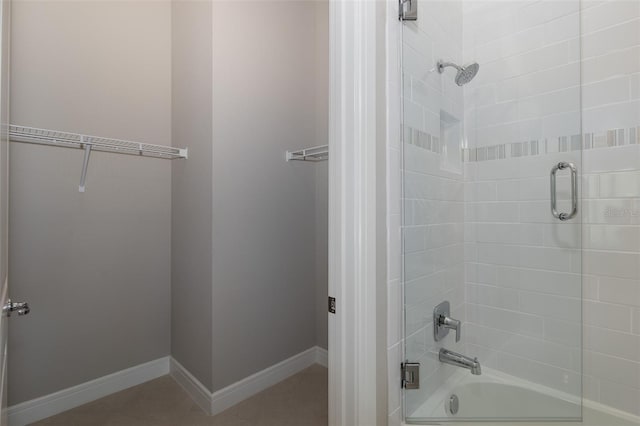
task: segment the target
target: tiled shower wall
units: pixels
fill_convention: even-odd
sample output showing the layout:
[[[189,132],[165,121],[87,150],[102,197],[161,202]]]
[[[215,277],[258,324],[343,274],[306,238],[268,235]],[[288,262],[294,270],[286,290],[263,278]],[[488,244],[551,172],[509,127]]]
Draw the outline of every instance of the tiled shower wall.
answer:
[[[580,357],[580,289],[583,296],[584,398],[640,415],[640,237],[640,60],[640,1],[608,1],[576,1],[466,2],[462,3],[464,61],[478,61],[482,67],[476,79],[462,90],[465,99],[449,101],[454,87],[437,86],[434,73],[426,73],[441,56],[458,61],[456,46],[448,45],[451,29],[460,27],[455,15],[440,2],[420,2],[419,32],[405,34],[405,48],[429,52],[426,56],[405,54],[404,65],[424,73],[411,76],[403,89],[405,98],[423,109],[422,117],[410,108],[405,111],[405,129],[410,128],[405,158],[409,157],[407,195],[413,197],[409,211],[423,211],[429,224],[413,224],[425,246],[411,246],[411,236],[406,241],[413,257],[426,256],[433,242],[426,234],[441,225],[441,208],[460,199],[441,199],[430,185],[447,182],[451,191],[459,182],[434,170],[442,170],[442,141],[434,119],[439,107],[455,117],[464,106],[465,143],[464,188],[464,231],[466,266],[465,295],[466,316],[464,352],[479,357],[484,364],[555,388],[578,392]],[[399,215],[401,176],[400,141],[394,94],[398,95],[400,40],[395,1],[390,1],[388,18],[389,158],[388,162],[389,248],[389,402],[390,424],[398,424],[401,417],[398,365],[402,359]],[[548,177],[551,166],[561,160],[574,162],[581,169],[581,218],[562,224],[550,219]],[[558,182],[561,207],[567,209],[568,183],[563,176]],[[428,320],[432,306],[424,307],[425,346],[412,346],[424,354],[428,348]],[[429,296],[418,295],[407,300],[417,313]],[[444,289],[431,281],[425,287],[437,300]],[[408,328],[418,318],[408,310]],[[456,245],[460,234],[454,233],[451,247]],[[407,219],[421,219],[414,212]],[[426,85],[413,83],[413,77]]]
[[[580,391],[580,274],[583,270],[583,373],[585,398],[640,415],[640,336],[638,328],[640,299],[640,231],[637,218],[640,177],[639,125],[640,37],[640,1],[583,2],[581,15],[578,2],[529,2],[506,4],[473,3],[465,11],[465,57],[481,63],[479,78],[464,89],[468,145],[466,177],[467,304],[469,351],[485,360],[485,364],[532,381],[571,392]],[[583,174],[581,216],[562,225],[549,215],[548,169],[559,161],[573,161]],[[559,181],[560,195],[567,199],[567,181]],[[582,36],[582,68],[578,54],[580,32]]]
[[[464,281],[463,208],[464,184],[459,152],[450,162],[447,156],[447,146],[441,138],[441,117],[445,116],[449,121],[461,123],[464,113],[462,93],[451,80],[442,79],[434,68],[438,57],[455,50],[456,56],[445,55],[453,60],[460,60],[462,53],[462,1],[434,2],[441,20],[435,20],[424,6],[417,21],[404,27],[403,61],[404,145],[402,152],[398,143],[390,153],[391,168],[400,167],[404,150],[404,171],[398,175],[398,169],[389,173],[391,179],[389,185],[400,185],[400,180],[405,180],[404,219],[407,229],[404,235],[404,261],[406,313],[406,357],[421,362],[421,389],[408,395],[405,402],[409,411],[418,407],[454,370],[449,366],[443,366],[437,359],[438,344],[433,341],[431,313],[435,304],[448,299],[460,319],[464,319]],[[397,423],[400,417],[400,402],[398,369],[403,343],[399,332],[395,340],[390,331],[390,402],[391,424]],[[399,285],[400,267],[395,278],[391,276],[390,288],[399,290],[390,295],[390,312],[400,312],[403,303]],[[390,203],[399,210],[400,193],[390,190]],[[399,214],[390,224],[390,234],[395,236],[400,224]],[[454,344],[453,335],[447,338],[448,347],[461,351],[462,344]],[[397,10],[391,5],[390,24],[397,23]],[[399,138],[400,134],[390,134],[390,141]],[[396,38],[390,37],[389,43],[399,42],[397,33]],[[399,329],[393,321],[388,330]],[[390,130],[399,129],[397,124],[388,126]],[[401,254],[391,249],[390,256]],[[389,76],[394,77],[394,71],[390,70]],[[396,70],[395,76],[401,81]]]
[[[462,352],[463,342],[455,343],[453,333],[441,342],[435,342],[433,336],[432,312],[436,305],[447,299],[451,304],[452,316],[464,321],[464,183],[459,147],[455,146],[453,152],[454,158],[449,158],[447,142],[441,122],[445,121],[461,133],[464,110],[462,92],[450,78],[444,78],[434,70],[437,59],[460,61],[462,54],[462,1],[448,1],[444,2],[431,2],[429,8],[419,8],[420,15],[417,21],[405,24],[403,30],[403,99],[404,117],[403,130],[404,232],[403,237],[405,320],[405,357],[421,363],[420,389],[406,394],[405,404],[407,412],[414,412],[456,369],[439,362],[437,355],[440,346]]]
[[[594,143],[605,148],[585,150],[583,163],[585,178],[583,212],[584,221],[583,234],[584,296],[584,370],[586,385],[585,397],[640,416],[640,291],[640,142],[638,138],[640,122],[640,1],[618,1],[608,2],[584,2],[582,16],[583,52],[583,132],[602,135]]]
[[[415,131],[411,143],[406,143],[410,138],[405,135],[404,177],[405,181],[404,214],[404,275],[406,358],[421,363],[420,377],[421,383],[420,389],[407,394],[405,402],[408,411],[412,412],[426,400],[455,371],[455,367],[440,363],[436,356],[441,346],[460,352],[464,351],[462,342],[455,343],[453,332],[441,342],[434,342],[433,335],[432,313],[435,306],[446,300],[450,301],[452,316],[464,322],[464,183],[461,174],[450,173],[440,168],[441,157],[415,143]]]
[[[402,140],[401,123],[401,76],[400,72],[401,56],[401,28],[397,14],[397,2],[390,0],[386,2],[386,88],[387,110],[386,142],[387,245],[387,352],[388,400],[389,426],[399,426],[402,422],[401,383],[399,366],[403,359],[403,332],[402,328],[403,304],[401,281],[402,258],[401,251],[401,147]]]
[[[464,11],[464,62],[478,62],[481,70],[475,79],[465,87],[465,217],[466,297],[467,322],[465,326],[468,353],[479,358],[484,366],[576,395],[581,394],[581,233],[580,216],[563,223],[550,214],[549,170],[560,161],[570,161],[581,169],[580,136],[580,29],[579,1],[544,2],[467,2]],[[558,182],[561,211],[568,211],[569,184],[563,171]]]

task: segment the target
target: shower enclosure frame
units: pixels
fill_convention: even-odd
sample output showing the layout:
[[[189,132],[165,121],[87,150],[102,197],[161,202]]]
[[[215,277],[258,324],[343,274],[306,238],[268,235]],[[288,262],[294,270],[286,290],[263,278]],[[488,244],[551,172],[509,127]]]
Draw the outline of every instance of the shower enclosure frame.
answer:
[[[457,422],[464,422],[465,424],[469,422],[523,422],[521,421],[530,422],[535,422],[558,421],[562,422],[569,421],[582,421],[583,395],[583,367],[582,354],[583,346],[582,337],[583,317],[582,308],[580,308],[579,313],[566,321],[574,321],[579,323],[580,330],[578,340],[580,341],[579,346],[579,353],[576,357],[574,353],[571,358],[573,358],[571,367],[566,367],[572,373],[576,373],[580,378],[576,381],[572,376],[572,381],[568,381],[568,377],[565,373],[565,384],[571,383],[573,388],[578,388],[578,393],[574,395],[573,391],[560,391],[557,395],[555,392],[559,389],[556,389],[551,386],[543,386],[538,390],[543,394],[548,391],[561,401],[566,396],[571,398],[571,403],[575,405],[577,408],[572,407],[571,412],[567,414],[559,410],[555,411],[563,414],[553,415],[546,415],[542,414],[528,415],[519,413],[511,415],[512,414],[501,414],[492,410],[491,414],[470,414],[466,413],[461,417],[454,417],[459,414],[458,412],[458,399],[457,394],[460,388],[459,387],[453,388],[447,388],[443,385],[438,385],[437,388],[439,392],[436,397],[431,399],[436,400],[441,399],[441,405],[435,405],[429,401],[429,404],[424,404],[427,408],[427,410],[415,410],[415,413],[413,410],[407,411],[407,407],[415,407],[415,405],[407,404],[407,399],[406,397],[408,392],[415,392],[411,386],[407,386],[403,389],[400,399],[401,402],[402,418],[408,424],[432,424],[432,422],[445,424],[446,423],[454,424]],[[552,146],[553,134],[542,137],[544,138],[546,144],[546,137],[550,135],[549,142],[550,147],[548,151],[539,151],[542,153],[532,151],[532,156],[536,156],[540,154],[542,156],[549,156],[549,163],[542,166],[536,165],[536,170],[540,173],[536,175],[529,175],[525,172],[520,175],[517,173],[511,177],[495,177],[491,178],[485,177],[486,180],[511,179],[521,179],[534,178],[540,180],[543,178],[547,179],[547,184],[548,198],[546,199],[547,213],[549,218],[553,218],[558,222],[550,222],[556,224],[565,222],[577,216],[577,224],[580,229],[582,226],[582,209],[577,209],[582,200],[581,189],[577,183],[581,180],[582,166],[583,168],[582,145],[578,149],[571,147],[558,148],[556,152]],[[401,98],[402,120],[403,121],[402,130],[403,134],[400,159],[402,172],[401,183],[401,188],[402,211],[401,215],[402,219],[402,243],[401,241],[402,249],[402,253],[401,255],[403,264],[401,268],[401,277],[402,289],[401,293],[403,317],[402,335],[402,339],[401,343],[403,348],[401,359],[403,363],[405,362],[413,368],[407,375],[410,385],[411,377],[417,374],[421,385],[425,378],[426,377],[420,377],[418,371],[413,367],[419,365],[419,359],[414,355],[408,355],[409,350],[408,347],[411,346],[408,342],[409,338],[407,332],[408,329],[414,330],[410,333],[415,333],[415,335],[421,334],[420,330],[416,330],[419,327],[415,325],[418,314],[414,315],[412,319],[413,323],[407,319],[406,305],[407,303],[407,297],[405,293],[406,289],[406,280],[405,273],[406,263],[405,265],[406,255],[404,243],[405,221],[407,217],[404,210],[406,207],[405,192],[406,188],[405,187],[406,179],[405,174],[408,170],[410,175],[413,172],[418,172],[415,170],[411,170],[411,167],[406,167],[405,161],[407,157],[405,153],[406,144],[418,146],[427,150],[432,150],[431,139],[428,139],[428,143],[423,144],[423,137],[422,133],[427,133],[420,128],[417,132],[412,129],[410,125],[406,124],[405,119],[405,113],[406,89],[404,83],[401,86],[401,93],[395,94]],[[582,237],[582,229],[579,230],[577,241],[567,243],[570,245],[562,245],[554,246],[550,244],[545,240],[545,243],[540,246],[543,248],[552,248],[569,251],[577,251],[577,265],[578,271],[572,270],[565,271],[564,269],[558,271],[562,273],[580,274],[580,288],[577,294],[565,295],[568,298],[577,298],[581,301],[583,300],[582,287],[582,281],[584,272],[582,268],[582,258],[583,254]],[[427,70],[427,72],[443,74],[444,69],[448,66],[458,69],[458,75],[453,79],[453,73],[442,78],[448,78],[458,86],[461,86],[471,81],[475,76],[475,72],[477,72],[477,68],[475,68],[473,76],[466,81],[463,81],[461,85],[459,81],[460,74],[465,70],[465,66],[459,66],[453,63],[448,62],[442,63],[443,59],[447,61],[447,58],[438,58],[438,54],[443,54],[439,52],[432,58],[433,68],[431,69],[427,66],[419,69],[422,70]],[[556,173],[560,170],[564,170],[563,174],[567,174],[563,178],[571,181],[564,184],[568,189],[569,197],[565,193],[565,198],[563,201],[563,207],[559,208],[557,203],[556,190]],[[436,146],[440,147],[441,151],[434,148],[433,153],[437,152],[441,154],[443,151],[446,155],[446,150],[442,149],[442,144],[446,144],[447,139],[442,136],[442,124],[449,117],[447,109],[448,105],[446,106],[439,105],[440,113],[440,134],[437,133],[437,129],[433,134],[440,137],[440,145],[436,142]],[[574,107],[577,107],[575,111],[578,111],[579,116],[577,132],[571,134],[570,138],[578,137],[581,142],[583,138],[582,113],[583,109],[581,92],[579,92],[578,96],[571,101],[575,101]],[[430,353],[430,357],[438,361],[438,352],[439,344],[433,344],[432,339],[437,343],[439,339],[436,336],[436,332],[432,334],[428,331],[429,327],[434,328],[430,324],[427,328],[427,335],[426,339],[427,353]],[[477,158],[470,155],[466,156],[464,151],[469,149],[466,143],[462,143],[462,138],[461,136],[460,149],[463,155],[457,158],[463,157],[462,162],[471,161],[480,161],[498,159],[505,159],[509,157],[497,155],[494,157],[487,156],[481,158],[479,153]],[[578,27],[577,33],[578,39],[578,52],[578,62],[582,62],[581,49],[582,44],[581,23],[581,5],[580,0],[570,0],[578,4],[578,11],[577,15]],[[404,35],[400,35],[400,45],[398,48],[400,52],[401,60],[400,68],[402,69],[401,74],[402,74],[401,79],[405,78],[405,73],[407,72],[404,68],[404,63],[405,51],[404,53],[405,46],[403,41]],[[457,174],[460,174],[465,177],[461,180],[465,183],[468,181],[464,173],[464,167],[457,169],[448,169],[442,166],[442,164],[438,165],[435,163],[435,168],[442,167],[444,171],[448,172],[452,171]],[[464,202],[465,207],[462,222],[462,227],[463,225],[465,234],[467,231],[467,217],[468,213],[466,208],[467,206],[466,192],[464,192]],[[432,317],[435,325],[435,310],[433,316],[431,316],[428,309],[420,311],[424,317],[422,321],[428,324]],[[502,202],[509,201],[513,201],[516,203],[529,202],[527,201],[540,202],[537,198],[525,198],[512,200],[506,197]],[[403,34],[405,29],[405,24],[414,24],[415,19],[410,19],[404,20],[400,19],[398,24]],[[535,266],[529,266],[525,261],[523,265],[512,265],[508,262],[505,262],[504,265],[507,269],[512,266],[516,269],[521,267],[526,268],[535,268]],[[530,218],[530,222],[538,224],[539,223],[546,227],[546,228],[553,227],[546,219],[541,221],[537,219],[531,220]],[[453,380],[444,383],[449,386],[451,381],[453,383],[458,381],[462,384],[468,383],[463,380],[459,380],[459,375],[452,374]],[[458,203],[461,200],[455,199],[434,197],[433,200],[444,200],[452,202],[452,204]],[[579,72],[576,76],[576,80],[582,88],[582,82],[581,67]],[[457,372],[469,373],[463,369],[474,370],[468,366],[470,365],[458,365],[458,367],[465,367],[461,370],[457,370]],[[477,358],[473,360],[475,353],[465,353],[465,355],[472,356],[465,361],[479,361]],[[421,345],[423,341],[417,337],[413,345],[423,348]],[[467,312],[464,312],[464,307],[462,313],[459,312],[452,316],[460,318],[458,315],[464,316],[466,321]],[[420,222],[416,219],[417,222],[412,222],[409,218],[409,225],[425,225],[425,223]],[[416,163],[416,161],[409,161],[413,158],[419,157],[417,156],[412,156],[414,153],[412,150],[411,155],[408,156],[409,160],[408,162],[412,164]],[[474,260],[468,261],[464,255],[465,268],[468,262],[482,263],[482,261]],[[543,336],[538,336],[533,332],[529,337],[542,340]],[[433,369],[433,363],[427,362],[427,366],[424,370],[432,371],[428,369]],[[414,65],[419,62],[413,58],[409,58],[409,64]],[[463,292],[467,292],[465,288],[467,280],[465,276],[463,280]],[[453,399],[455,397],[455,410],[448,408],[450,407],[449,403],[454,404]],[[435,306],[442,298],[435,298],[438,300],[433,300],[432,306]],[[496,245],[500,245],[500,241],[487,240],[491,243]],[[483,405],[499,406],[499,404],[487,404],[488,401],[482,401]],[[501,380],[509,380],[508,372],[504,377],[500,376]],[[469,242],[464,236],[462,239],[462,244],[465,245]],[[420,279],[424,279],[424,276],[413,277],[412,279],[416,281]],[[475,201],[480,202],[485,201],[481,198],[477,199],[472,198],[471,201]],[[487,199],[490,201],[501,202],[500,197],[495,199]],[[440,354],[439,365],[443,365],[442,353]],[[526,246],[528,243],[511,243],[514,245],[521,245]],[[468,382],[479,385],[480,382],[472,380]],[[518,330],[512,331],[506,330],[517,335],[520,331]],[[424,78],[422,75],[418,79],[421,84]],[[544,315],[540,313],[532,311],[532,314],[539,315]],[[437,208],[430,205],[429,207],[432,211]],[[520,155],[516,153],[512,158],[520,157]],[[510,219],[505,219],[502,221],[510,223]],[[490,327],[492,325],[480,324],[485,327]],[[535,382],[534,385],[542,384],[544,382]],[[472,61],[476,59],[472,57],[466,59]],[[417,297],[417,293],[415,290],[412,295]],[[483,220],[471,219],[472,223],[474,220],[480,222]],[[464,304],[468,303],[465,295]],[[411,323],[413,328],[407,326],[408,323]],[[417,248],[413,248],[414,251],[421,251]],[[538,141],[532,140],[532,144],[535,142],[537,145]],[[459,241],[455,241],[456,245],[461,243]],[[494,221],[485,219],[489,223]],[[436,350],[430,347],[432,346],[436,346]],[[503,265],[499,262],[494,262],[499,265]],[[416,276],[421,275],[414,271]],[[520,290],[527,291],[526,287]],[[440,391],[441,388],[445,388],[446,390]],[[440,161],[446,162],[446,158]],[[501,220],[495,220],[495,222],[501,222]],[[418,310],[414,308],[414,312],[418,312]],[[483,359],[479,359],[480,363],[482,363]],[[579,371],[575,371],[576,365]],[[406,373],[403,367],[403,375]],[[519,376],[513,376],[518,380]],[[419,411],[422,415],[416,415]],[[558,158],[553,156],[562,155]],[[565,157],[564,154],[569,155],[569,157]],[[528,224],[526,220],[522,223]],[[485,263],[489,264],[492,262],[488,261]],[[418,350],[414,350],[413,353],[418,352]],[[424,160],[421,156],[419,160]],[[451,191],[451,186],[447,188]],[[419,199],[417,195],[413,197]],[[451,345],[451,340],[447,343]],[[457,356],[461,354],[453,353]],[[447,399],[451,395],[451,400]],[[411,76],[412,80],[416,77]],[[415,264],[412,268],[416,269]],[[475,62],[471,65],[477,65]],[[411,248],[408,253],[411,254]],[[428,275],[426,272],[422,275]],[[434,413],[443,413],[438,415]],[[572,152],[575,154],[571,157]],[[412,99],[410,95],[408,99]],[[419,139],[419,143],[415,141]],[[438,175],[434,172],[434,176]],[[480,304],[483,302],[475,302]],[[489,306],[489,308],[493,308],[493,306]],[[523,383],[528,384],[524,380]],[[486,413],[483,411],[478,411],[479,412]],[[452,417],[448,417],[450,413]],[[430,163],[422,163],[425,164],[432,164]],[[428,224],[433,225],[433,223],[428,223]],[[506,309],[513,309],[511,308],[503,308]],[[426,135],[430,138],[432,136]],[[488,152],[489,147],[486,148]],[[487,176],[494,176],[490,174]],[[448,175],[445,179],[450,177]],[[464,269],[465,273],[466,275],[466,269]],[[423,414],[427,412],[430,414]],[[574,113],[574,110],[570,111]],[[429,127],[427,124],[425,127]],[[504,145],[508,145],[506,142]],[[526,151],[524,151],[526,157]],[[576,164],[579,166],[576,168]],[[531,174],[531,171],[527,172]],[[422,198],[428,198],[427,196]],[[451,222],[455,222],[452,219]],[[437,225],[437,222],[433,222]],[[428,244],[426,244],[428,250]],[[544,267],[538,267],[542,269]],[[426,297],[424,298],[428,299],[430,298]],[[487,305],[491,305],[488,302]],[[499,327],[495,328],[499,330]],[[442,352],[442,348],[439,350]],[[445,367],[449,367],[446,364]],[[551,368],[555,368],[553,365]],[[501,373],[501,371],[495,370]],[[437,376],[434,373],[433,376]],[[426,118],[423,120],[427,121]],[[418,216],[417,213],[414,215]],[[443,115],[445,116],[443,120]],[[431,130],[430,128],[427,132]],[[486,147],[481,146],[482,148]],[[443,298],[447,299],[447,297]],[[444,414],[446,410],[446,414]]]

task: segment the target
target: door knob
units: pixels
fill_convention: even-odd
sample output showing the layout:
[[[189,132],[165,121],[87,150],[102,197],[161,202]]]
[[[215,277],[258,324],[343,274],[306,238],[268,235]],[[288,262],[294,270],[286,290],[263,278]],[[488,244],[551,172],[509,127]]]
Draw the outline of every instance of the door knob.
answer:
[[[27,302],[14,302],[9,299],[6,304],[3,308],[3,312],[6,313],[7,317],[10,317],[13,312],[17,312],[19,316],[27,315],[30,311],[30,308]]]

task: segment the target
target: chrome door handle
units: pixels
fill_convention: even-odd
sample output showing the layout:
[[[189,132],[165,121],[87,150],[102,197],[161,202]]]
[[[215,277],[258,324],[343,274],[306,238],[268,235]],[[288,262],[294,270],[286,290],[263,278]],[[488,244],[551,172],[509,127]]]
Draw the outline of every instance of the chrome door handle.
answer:
[[[4,313],[6,313],[7,317],[10,317],[13,312],[17,312],[19,316],[27,315],[30,311],[30,308],[27,302],[14,302],[9,299],[6,304],[2,309]]]
[[[577,173],[577,167],[572,163],[564,162],[560,162],[551,169],[550,177],[551,209],[552,215],[559,220],[564,221],[571,219],[577,214],[578,208]],[[571,172],[571,194],[572,210],[568,213],[558,212],[557,207],[556,175],[557,171],[569,168]]]

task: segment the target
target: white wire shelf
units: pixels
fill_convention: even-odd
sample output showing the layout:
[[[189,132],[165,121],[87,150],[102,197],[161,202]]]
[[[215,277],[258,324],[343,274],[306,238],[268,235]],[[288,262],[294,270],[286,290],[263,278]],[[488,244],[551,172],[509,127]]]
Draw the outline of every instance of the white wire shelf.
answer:
[[[323,146],[318,146],[295,151],[286,151],[286,161],[323,161],[328,159],[329,154],[328,145],[321,145]]]
[[[176,148],[169,146],[157,145],[124,140],[77,134],[51,130],[15,125],[10,125],[9,132],[10,139],[15,142],[19,142],[39,144],[62,147],[85,149],[88,144],[92,150],[132,155],[145,156],[168,159],[188,158],[188,148]]]
[[[85,183],[89,159],[91,151],[97,151],[169,159],[188,159],[188,149],[123,140],[86,135],[15,125],[9,125],[9,137],[11,141],[18,142],[80,149],[84,149],[84,158],[79,188],[79,192],[85,192]]]

